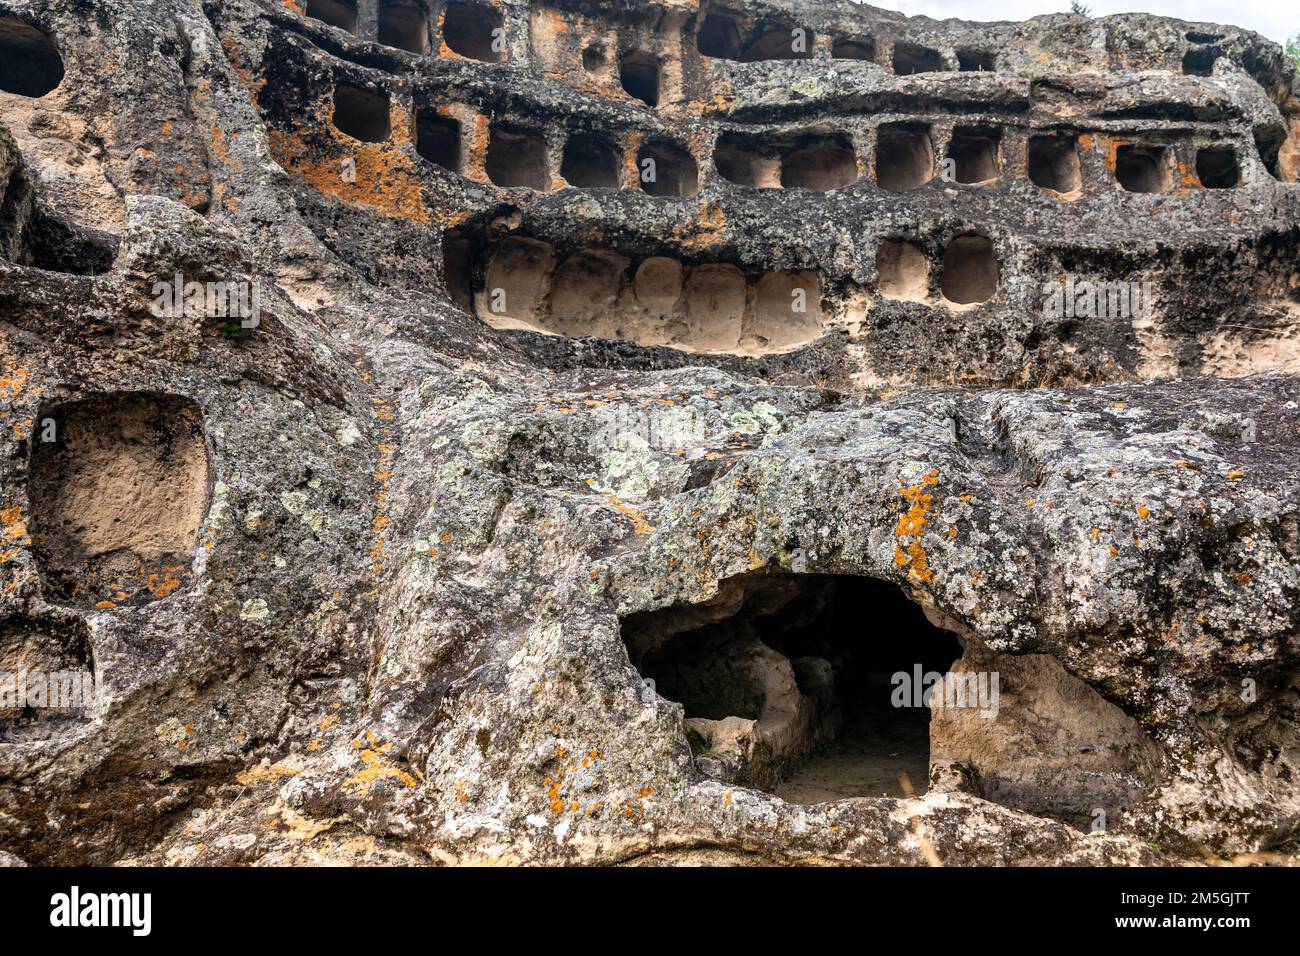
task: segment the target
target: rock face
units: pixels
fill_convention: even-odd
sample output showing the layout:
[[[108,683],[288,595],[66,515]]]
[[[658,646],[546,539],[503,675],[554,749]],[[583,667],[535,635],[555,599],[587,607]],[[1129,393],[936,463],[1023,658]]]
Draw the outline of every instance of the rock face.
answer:
[[[1155,18],[1048,16],[1017,24],[938,23],[844,2],[488,0],[0,0],[0,863],[828,862],[902,864],[1153,863],[1294,856],[1300,819],[1300,122],[1294,67],[1274,44],[1232,27]]]

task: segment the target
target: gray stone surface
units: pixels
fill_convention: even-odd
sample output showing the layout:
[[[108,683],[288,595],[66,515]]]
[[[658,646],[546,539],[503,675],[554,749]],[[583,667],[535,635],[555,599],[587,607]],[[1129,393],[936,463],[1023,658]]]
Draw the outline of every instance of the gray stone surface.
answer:
[[[845,3],[734,3],[743,43],[794,23],[813,34],[811,59],[742,62],[700,55],[694,37],[704,15],[693,2],[498,3],[509,51],[499,64],[464,58],[442,46],[443,3],[434,4],[427,55],[375,43],[373,3],[362,2],[360,38],[303,16],[297,3],[178,0],[0,0],[0,39],[13,16],[52,36],[67,75],[44,97],[0,93],[0,663],[93,670],[94,704],[58,718],[0,711],[0,846],[32,863],[611,863],[1136,864],[1293,859],[1300,808],[1297,666],[1300,662],[1300,296],[1295,71],[1274,44],[1235,28],[1146,17],[1040,17],[1022,24],[939,23]],[[680,704],[646,692],[619,633],[621,617],[714,600],[731,579],[773,571],[866,576],[894,583],[965,645],[965,665],[1019,676],[998,735],[933,725],[936,766],[925,795],[798,805],[708,776],[693,757]],[[631,264],[654,256],[739,269],[754,295],[765,274],[809,270],[817,276],[820,330],[797,349],[764,340],[752,300],[738,326],[750,347],[693,350],[557,332],[555,309],[505,330],[483,306],[493,250],[511,236],[548,243],[559,261],[592,248]],[[169,468],[171,449],[61,479],[58,495],[32,494],[46,420],[62,423],[75,403],[139,394],[191,401],[201,421],[208,471]],[[778,144],[810,132],[848,136],[862,178],[835,191],[749,188],[721,177],[712,150],[725,133]],[[57,590],[46,528],[92,525],[125,500],[169,520],[198,495],[206,504],[180,559],[155,561],[134,524],[74,597]],[[998,128],[998,181],[885,191],[874,178],[880,125],[928,123],[937,171],[955,126]],[[1042,310],[1043,284],[1070,275],[1154,283],[1154,313],[1141,319],[1056,319]],[[485,172],[491,120],[534,128],[550,142],[552,191],[496,187]],[[210,314],[158,315],[155,286],[184,280],[252,284],[261,307],[255,327]],[[1000,278],[988,301],[958,308],[942,298],[944,248],[968,233],[991,238]],[[657,108],[627,96],[609,65],[583,72],[584,48],[632,40],[661,59],[664,79]],[[698,165],[699,193],[667,199],[637,188],[637,146],[660,136],[689,150]],[[618,141],[620,189],[577,189],[559,179],[566,138],[585,131]],[[1054,131],[1078,134],[1081,189],[1061,197],[1028,178],[1028,137]],[[389,94],[389,138],[364,144],[330,123],[337,82]],[[876,252],[889,239],[915,242],[931,264],[922,302],[884,296]],[[1160,194],[1126,192],[1113,174],[1121,143],[1165,145],[1174,178]],[[413,127],[425,107],[461,119],[459,174],[420,158]],[[1202,189],[1195,150],[1232,146],[1241,180],[1235,188]],[[946,70],[897,76],[890,55],[904,41],[934,49]],[[872,37],[875,62],[831,58],[832,39]],[[954,70],[970,50],[996,53],[995,71]],[[1207,49],[1210,75],[1184,74],[1184,55]],[[1087,832],[1091,801],[1108,806],[1106,833]]]

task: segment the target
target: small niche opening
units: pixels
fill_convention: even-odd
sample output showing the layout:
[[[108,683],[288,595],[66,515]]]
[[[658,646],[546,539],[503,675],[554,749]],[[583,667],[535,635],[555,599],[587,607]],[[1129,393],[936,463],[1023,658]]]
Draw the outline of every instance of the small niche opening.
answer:
[[[583,134],[570,136],[565,145],[562,159],[561,176],[572,186],[589,189],[604,188],[619,188],[620,153],[613,147],[599,138]]]
[[[1156,193],[1169,191],[1171,178],[1167,149],[1162,146],[1138,146],[1129,144],[1120,146],[1117,151],[1115,172],[1117,180],[1125,190],[1136,193]]]
[[[315,19],[354,35],[358,33],[358,17],[355,3],[350,0],[309,0],[306,7],[306,16]]]
[[[768,274],[761,278],[755,286],[754,295],[753,332],[762,348],[774,350],[789,349],[813,341],[821,331],[820,293],[817,274],[806,271],[782,271]]]
[[[777,159],[762,152],[752,140],[730,134],[724,134],[718,139],[714,152],[714,163],[720,175],[729,182],[739,185],[757,188],[776,188],[779,184],[780,176]]]
[[[895,74],[902,76],[927,72],[936,72],[944,70],[943,58],[938,51],[916,44],[905,42],[899,42],[894,45],[892,60],[892,67]]]
[[[493,125],[490,129],[486,168],[489,179],[499,187],[522,187],[545,192],[550,188],[549,154],[545,139],[540,134]]]
[[[476,297],[480,317],[490,325],[509,326],[509,320],[538,327],[556,258],[554,248],[546,243],[521,237],[511,237],[498,245],[489,262],[481,297]]]
[[[760,571],[723,581],[717,597],[708,603],[631,615],[622,620],[622,634],[631,661],[645,682],[641,699],[665,698],[683,705],[687,738],[700,771],[730,784],[762,788],[790,802],[807,805],[860,797],[898,797],[927,791],[930,761],[930,710],[922,698],[925,675],[944,675],[963,652],[957,637],[932,625],[918,606],[893,584],[868,578],[822,575],[797,575]]]
[[[161,599],[185,585],[210,492],[209,463],[199,406],[186,397],[150,393],[113,393],[82,400],[48,405],[41,409],[37,420],[51,419],[54,442],[32,442],[28,486],[32,510],[31,534],[48,597],[74,606],[134,605]]]
[[[1182,74],[1208,77],[1212,75],[1214,64],[1224,54],[1220,50],[1210,47],[1193,47],[1185,52],[1182,61]]]
[[[592,73],[601,71],[605,67],[607,60],[606,50],[600,44],[591,44],[584,49],[582,55],[582,62],[584,70]]]
[[[1230,147],[1208,147],[1197,150],[1196,165],[1198,177],[1202,185],[1208,189],[1219,189],[1232,188],[1238,185],[1240,177],[1235,151]]]
[[[705,18],[697,34],[697,47],[700,53],[709,57],[734,60],[739,58],[741,43],[740,33],[734,20],[730,17],[717,13],[710,13]]]
[[[989,51],[967,48],[959,48],[956,52],[960,71],[969,72],[994,72],[996,67],[996,55]]]
[[[475,245],[467,238],[455,231],[449,231],[444,234],[442,247],[443,257],[443,274],[444,286],[451,301],[458,307],[467,312],[472,312],[472,272]]]
[[[0,686],[8,685],[9,694],[0,693],[0,744],[17,744],[47,740],[74,729],[91,718],[95,710],[95,668],[88,627],[78,620],[13,616],[0,620]],[[29,676],[22,697],[14,693],[17,675],[24,672]],[[29,698],[38,694],[35,707]]]
[[[389,139],[391,132],[388,92],[376,91],[341,83],[335,85],[333,120],[335,127],[345,134],[364,142],[382,142]]]
[[[1030,136],[1028,147],[1028,170],[1031,181],[1039,187],[1067,194],[1081,187],[1081,170],[1077,147],[1077,138],[1072,135]]]
[[[850,144],[842,137],[828,137],[806,140],[784,155],[781,164],[781,184],[783,188],[801,188],[819,191],[831,190],[850,185],[858,179],[859,173],[856,156]]]
[[[881,188],[891,191],[905,191],[921,186],[933,177],[934,167],[934,153],[928,127],[899,124],[880,126],[877,138],[875,161],[876,181]]]
[[[741,62],[752,62],[776,60],[806,59],[812,56],[813,33],[804,29],[791,26],[768,28],[743,49],[740,56]]]
[[[993,243],[988,237],[976,235],[965,235],[954,238],[948,245],[944,254],[941,287],[943,297],[951,303],[962,305],[987,301],[995,294],[998,284],[998,268]]]
[[[501,62],[504,58],[503,45],[495,42],[504,28],[502,16],[499,11],[483,5],[467,3],[451,3],[446,10],[442,29],[443,39],[449,49],[465,57],[486,62]]]
[[[876,46],[873,38],[867,37],[857,37],[846,39],[836,39],[832,46],[832,57],[838,59],[846,59],[872,61],[876,60]]]
[[[652,107],[658,106],[660,97],[661,72],[658,60],[652,54],[642,51],[633,51],[623,56],[620,66],[620,81],[623,88],[629,95],[644,102]]]
[[[426,54],[429,49],[429,25],[426,10],[421,4],[407,0],[380,0],[378,9],[377,38],[380,44],[418,54]]]
[[[683,148],[667,143],[648,143],[642,147],[638,154],[638,175],[641,188],[650,195],[662,197],[688,197],[698,193],[698,168],[693,156]]]
[[[924,250],[914,243],[902,240],[887,240],[879,247],[876,260],[878,279],[878,289],[881,296],[886,298],[911,301],[923,301],[928,297],[929,287],[930,261]]]
[[[1266,170],[1276,180],[1282,180],[1280,157],[1281,148],[1288,138],[1284,127],[1271,125],[1269,126],[1257,126],[1253,134],[1256,149]]]
[[[958,183],[967,184],[983,183],[997,179],[999,175],[999,158],[1000,130],[984,127],[959,127],[955,129],[948,148],[948,158],[953,160],[955,178]]]
[[[64,77],[64,65],[57,46],[45,32],[16,17],[0,17],[0,91],[35,98],[44,96],[58,87]]]
[[[416,151],[422,158],[451,172],[460,173],[462,169],[461,146],[461,128],[458,120],[440,115],[430,108],[416,110]]]
[[[683,289],[682,301],[687,327],[685,341],[692,347],[703,350],[732,350],[737,347],[741,334],[747,296],[746,279],[737,267],[729,263],[700,265],[692,269]]]

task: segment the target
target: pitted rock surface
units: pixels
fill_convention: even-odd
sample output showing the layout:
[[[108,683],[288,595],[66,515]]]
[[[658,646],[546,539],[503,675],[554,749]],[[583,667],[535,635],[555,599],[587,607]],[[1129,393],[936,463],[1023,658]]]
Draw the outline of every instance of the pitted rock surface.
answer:
[[[71,711],[0,705],[0,864],[622,863],[1161,864],[1295,860],[1300,804],[1300,119],[1295,67],[1275,44],[1238,28],[1138,15],[983,24],[912,18],[854,3],[795,0],[473,0],[394,4],[365,0],[0,0],[0,683],[8,673],[82,669],[93,676],[94,701]],[[773,792],[842,726],[839,652],[780,651],[763,628],[785,620],[794,633],[829,608],[872,640],[906,648],[922,630],[953,639],[952,673],[997,672],[1003,681],[997,716],[935,710],[920,780],[804,804]],[[645,656],[681,646],[682,634],[720,641],[717,661],[674,663],[682,680],[741,673],[723,714],[697,713],[646,683]],[[1050,290],[1077,279],[1143,288],[1143,309],[1118,315],[1050,309]],[[161,307],[189,286],[240,290],[256,313]]]

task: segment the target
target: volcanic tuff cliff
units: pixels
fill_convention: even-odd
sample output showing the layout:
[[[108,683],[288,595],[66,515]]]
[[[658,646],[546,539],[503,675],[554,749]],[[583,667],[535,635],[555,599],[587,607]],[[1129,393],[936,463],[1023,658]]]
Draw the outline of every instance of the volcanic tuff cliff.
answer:
[[[1300,113],[1293,66],[1274,43],[1232,27],[1135,15],[983,24],[913,18],[844,2],[578,0],[0,0],[0,672],[93,671],[94,702],[75,710],[0,709],[0,848],[31,862],[581,862],[1152,863],[1294,854],[1300,813]],[[900,793],[821,792],[798,769],[849,726],[849,671],[932,661],[940,671],[1001,675],[998,715],[937,710],[921,738],[921,770]],[[1045,290],[1088,282],[1142,289],[1141,307],[1119,314],[1050,308]],[[190,284],[255,291],[255,314],[159,307]]]

